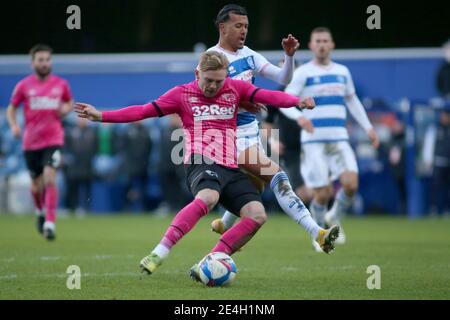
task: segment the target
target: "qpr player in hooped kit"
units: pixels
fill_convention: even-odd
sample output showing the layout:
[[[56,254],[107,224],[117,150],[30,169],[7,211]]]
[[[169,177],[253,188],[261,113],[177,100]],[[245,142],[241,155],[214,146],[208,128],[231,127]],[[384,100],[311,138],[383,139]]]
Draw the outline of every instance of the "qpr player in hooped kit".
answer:
[[[314,108],[314,102],[311,98],[302,99],[281,92],[261,89],[245,81],[235,80],[227,77],[228,60],[223,54],[216,52],[206,52],[201,55],[198,70],[196,70],[197,79],[187,84],[180,85],[170,90],[153,102],[144,105],[130,106],[119,110],[100,112],[93,106],[83,103],[77,103],[75,110],[79,116],[93,121],[112,122],[129,122],[176,113],[181,117],[185,134],[185,151],[184,160],[187,176],[187,184],[195,199],[177,213],[161,240],[148,256],[144,257],[140,263],[142,271],[152,274],[168,256],[172,247],[195,226],[199,219],[206,215],[219,202],[226,208],[243,219],[223,234],[211,252],[221,252],[231,255],[251,239],[266,220],[266,215],[259,193],[248,177],[239,170],[237,162],[235,140],[237,107],[243,101],[268,104],[286,107],[297,105],[303,108]],[[318,240],[326,248],[332,247],[334,239],[338,236],[338,228],[334,227],[327,230],[321,230]],[[194,266],[191,271],[191,276],[198,281],[198,267]]]
[[[304,64],[295,71],[292,82],[286,87],[285,92],[298,96],[313,96],[318,106],[316,109],[303,112],[295,108],[279,110],[289,118],[296,121],[304,130],[301,136],[302,145],[301,166],[301,172],[307,187],[313,189],[314,197],[310,207],[312,213],[319,225],[324,226],[334,224],[340,225],[340,236],[335,243],[342,244],[346,242],[340,219],[351,209],[358,187],[358,168],[356,158],[349,142],[349,137],[346,127],[347,110],[351,113],[355,120],[365,130],[374,148],[379,147],[379,140],[375,130],[369,120],[365,110],[356,94],[351,74],[347,67],[331,60],[331,54],[334,47],[334,43],[331,31],[325,27],[317,27],[311,33],[309,47],[314,56],[312,60]],[[332,195],[332,183],[338,179],[342,187],[337,193],[333,207],[328,211],[328,203]],[[313,238],[313,245],[317,252],[321,248]]]
[[[257,75],[285,85],[291,81],[294,69],[294,55],[299,46],[298,40],[290,34],[280,42],[284,50],[284,63],[281,68],[272,64],[261,54],[245,46],[249,25],[246,8],[233,4],[227,4],[219,12],[216,19],[216,26],[219,31],[219,40],[216,45],[208,49],[208,51],[215,51],[223,53],[229,61],[228,74],[232,79],[242,80],[253,83]],[[259,125],[256,116],[242,107],[237,114],[237,154],[239,166],[252,180],[257,186],[260,192],[264,189],[264,185],[268,184],[273,192],[281,209],[299,225],[315,240],[319,234],[320,227],[311,217],[309,210],[295,193],[292,187],[288,176],[283,169],[266,155],[259,136]],[[220,234],[231,228],[238,218],[228,209],[221,218],[213,220],[210,228]]]

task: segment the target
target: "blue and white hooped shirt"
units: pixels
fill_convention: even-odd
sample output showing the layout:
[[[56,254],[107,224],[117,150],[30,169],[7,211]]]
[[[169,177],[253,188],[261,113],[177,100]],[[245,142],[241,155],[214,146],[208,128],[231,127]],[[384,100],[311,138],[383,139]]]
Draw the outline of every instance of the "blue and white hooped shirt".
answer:
[[[352,78],[348,68],[343,65],[333,62],[326,66],[321,66],[311,61],[304,64],[294,71],[293,79],[289,85],[284,89],[287,93],[302,97],[313,97],[317,106],[313,110],[303,110],[304,116],[310,119],[315,128],[313,134],[302,130],[302,143],[329,142],[348,140],[348,133],[346,128],[347,110],[345,101],[345,97],[355,94],[355,90]]]
[[[206,51],[216,51],[224,54],[227,58],[229,62],[228,73],[229,76],[234,79],[246,81],[254,83],[256,74],[257,76],[269,62],[265,57],[245,46],[236,52],[231,52],[224,49],[217,45],[210,48]],[[257,120],[255,114],[240,109],[237,116],[237,126],[244,126]]]

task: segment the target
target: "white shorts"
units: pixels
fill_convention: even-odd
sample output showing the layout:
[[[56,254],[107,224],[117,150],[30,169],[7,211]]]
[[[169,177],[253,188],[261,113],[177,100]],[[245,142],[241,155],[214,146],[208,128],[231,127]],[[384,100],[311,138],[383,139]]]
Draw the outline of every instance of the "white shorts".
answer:
[[[239,157],[240,153],[243,151],[256,144],[262,148],[262,144],[260,139],[258,121],[253,121],[253,122],[237,127],[236,134],[236,140],[237,156]]]
[[[348,141],[338,141],[340,142],[320,143],[306,143],[302,144],[301,163],[301,173],[307,187],[314,188],[325,187],[338,178],[345,171],[349,171],[358,173],[358,169],[355,155]]]

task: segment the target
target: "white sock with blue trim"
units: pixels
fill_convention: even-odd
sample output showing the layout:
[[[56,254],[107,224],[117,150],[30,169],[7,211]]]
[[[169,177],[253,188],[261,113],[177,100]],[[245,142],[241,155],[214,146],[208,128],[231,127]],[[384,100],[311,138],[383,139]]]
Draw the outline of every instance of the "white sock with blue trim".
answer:
[[[272,179],[270,186],[275,195],[280,206],[287,215],[288,215],[306,230],[306,232],[316,239],[320,229],[320,226],[313,219],[309,211],[303,203],[301,199],[297,196],[293,190],[288,177],[284,171],[279,171]]]

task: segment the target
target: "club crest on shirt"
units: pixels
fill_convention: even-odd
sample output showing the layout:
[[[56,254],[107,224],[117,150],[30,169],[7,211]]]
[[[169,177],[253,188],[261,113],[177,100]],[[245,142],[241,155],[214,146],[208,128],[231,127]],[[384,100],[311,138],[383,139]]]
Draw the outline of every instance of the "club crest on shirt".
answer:
[[[231,64],[228,68],[228,73],[231,77],[235,72],[236,74],[236,68],[232,65]]]
[[[231,102],[235,100],[233,95],[228,93],[225,93],[220,96],[220,97],[226,101],[229,102]]]
[[[247,58],[247,62],[250,68],[253,70],[255,69],[255,65],[254,61],[253,56],[248,56]]]

